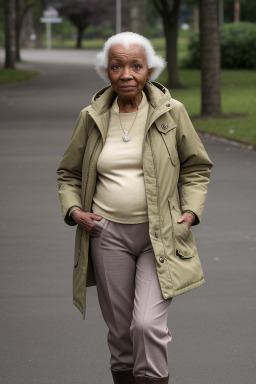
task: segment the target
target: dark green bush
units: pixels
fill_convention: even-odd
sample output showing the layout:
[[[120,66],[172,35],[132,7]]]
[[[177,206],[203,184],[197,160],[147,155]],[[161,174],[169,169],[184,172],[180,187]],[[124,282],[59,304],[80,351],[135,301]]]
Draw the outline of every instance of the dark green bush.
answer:
[[[190,38],[188,44],[188,54],[186,58],[183,61],[181,66],[185,68],[200,68],[200,45],[199,32],[195,32]]]
[[[236,23],[224,24],[220,29],[221,60],[221,67],[228,69],[237,69],[239,68],[256,69],[256,24],[247,22],[242,22],[240,23]],[[191,36],[188,46],[188,56],[184,61],[182,66],[188,68],[200,68],[200,50],[199,33],[197,32]]]

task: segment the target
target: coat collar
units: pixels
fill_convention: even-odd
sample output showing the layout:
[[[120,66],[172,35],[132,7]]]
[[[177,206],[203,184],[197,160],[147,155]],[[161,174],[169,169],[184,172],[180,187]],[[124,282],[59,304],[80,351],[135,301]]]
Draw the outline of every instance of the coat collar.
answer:
[[[103,138],[103,142],[105,142],[109,122],[110,114],[110,108],[113,102],[117,95],[113,90],[111,86],[109,86],[102,89],[94,95],[90,107],[88,108],[88,112],[96,123],[100,131]],[[147,124],[147,129],[149,129],[153,122],[159,117],[166,112],[172,109],[173,105],[169,91],[160,83],[147,81],[144,88],[144,91],[149,101],[150,105]]]

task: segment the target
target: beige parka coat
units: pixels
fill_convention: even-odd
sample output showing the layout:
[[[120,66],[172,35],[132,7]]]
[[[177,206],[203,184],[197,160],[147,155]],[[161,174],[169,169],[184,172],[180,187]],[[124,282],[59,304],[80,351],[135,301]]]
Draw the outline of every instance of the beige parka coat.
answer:
[[[204,283],[204,277],[192,231],[187,226],[185,222],[178,224],[177,220],[186,209],[196,214],[194,225],[200,222],[205,202],[212,164],[200,140],[195,131],[184,106],[179,102],[171,98],[168,90],[159,83],[147,81],[144,90],[150,103],[149,108],[143,147],[143,167],[149,222],[149,233],[155,255],[156,267],[162,294],[165,299],[173,297],[198,287]],[[76,225],[69,214],[71,208],[76,206],[87,212],[91,211],[93,198],[97,179],[97,161],[106,139],[110,114],[110,106],[116,96],[110,85],[97,93],[93,100],[91,105],[81,111],[70,143],[61,161],[57,171],[60,202],[65,222],[70,225]],[[73,301],[85,318],[86,302],[86,286],[96,285],[90,253],[90,241],[89,234],[78,226],[76,233],[73,278]]]

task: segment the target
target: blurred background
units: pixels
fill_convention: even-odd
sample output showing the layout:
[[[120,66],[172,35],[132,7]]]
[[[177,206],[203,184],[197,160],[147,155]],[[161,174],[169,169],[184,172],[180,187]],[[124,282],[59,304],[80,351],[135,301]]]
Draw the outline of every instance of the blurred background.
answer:
[[[173,336],[169,351],[170,384],[254,384],[256,375],[255,323],[256,255],[255,201],[256,177],[256,0],[250,0],[32,0],[0,0],[0,237],[0,335],[1,341],[0,384],[84,384],[99,383],[110,384],[109,355],[106,341],[107,331],[99,309],[96,288],[92,287],[87,290],[87,311],[85,323],[72,304],[72,285],[74,229],[64,224],[60,210],[57,191],[56,169],[68,144],[80,110],[89,104],[93,95],[106,84],[95,74],[93,59],[108,37],[119,31],[131,31],[143,34],[150,39],[157,52],[165,57],[168,66],[158,80],[170,90],[172,96],[185,105],[214,165],[202,223],[193,229],[207,282],[203,287],[174,299],[170,309],[168,324]]]
[[[16,68],[16,71],[0,70],[0,85],[20,81],[36,74],[17,71],[19,63],[25,60],[20,50],[50,49],[59,50],[83,50],[93,50],[101,48],[105,40],[114,33],[122,31],[131,31],[143,34],[151,40],[157,52],[166,58],[168,65],[166,70],[159,81],[173,90],[172,95],[186,104],[198,130],[216,134],[256,145],[255,122],[255,104],[256,32],[256,4],[254,0],[213,0],[209,1],[189,0],[64,0],[0,0],[0,46],[5,52],[5,60],[2,53],[3,68]],[[240,97],[239,108],[235,107],[237,97],[246,94],[246,98]],[[216,117],[207,122],[198,115]]]

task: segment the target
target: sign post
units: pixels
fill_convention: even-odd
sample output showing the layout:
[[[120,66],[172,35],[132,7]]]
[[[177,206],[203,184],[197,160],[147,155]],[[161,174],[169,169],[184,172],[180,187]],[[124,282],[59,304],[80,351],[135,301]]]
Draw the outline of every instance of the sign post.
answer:
[[[58,17],[58,11],[51,7],[44,11],[43,13],[43,17],[40,18],[40,22],[45,23],[46,25],[46,30],[47,48],[50,49],[51,49],[51,24],[54,23],[60,23],[62,22],[62,18]]]
[[[116,0],[116,33],[118,33],[122,32],[122,12],[121,14],[122,6],[122,0]]]

